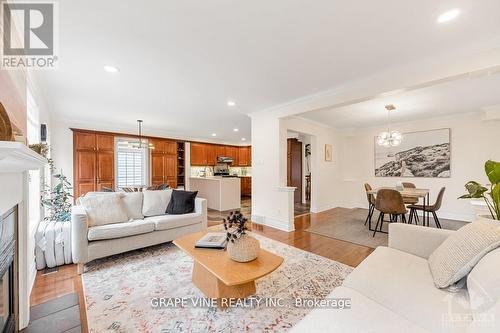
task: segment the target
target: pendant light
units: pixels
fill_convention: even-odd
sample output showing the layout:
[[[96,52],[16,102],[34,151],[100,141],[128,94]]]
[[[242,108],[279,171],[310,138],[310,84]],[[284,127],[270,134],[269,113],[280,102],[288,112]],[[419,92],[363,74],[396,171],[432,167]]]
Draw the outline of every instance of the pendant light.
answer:
[[[129,143],[129,148],[140,149],[154,149],[154,147],[152,143],[148,143],[148,140],[143,138],[142,135],[142,128],[143,120],[137,120],[138,128],[138,135],[139,139],[138,142],[133,142]]]
[[[377,137],[377,145],[385,147],[395,147],[400,145],[402,141],[403,137],[401,132],[395,130],[391,130],[391,117],[390,113],[396,109],[394,105],[390,104],[385,106],[388,113],[388,127],[387,131],[381,132]]]

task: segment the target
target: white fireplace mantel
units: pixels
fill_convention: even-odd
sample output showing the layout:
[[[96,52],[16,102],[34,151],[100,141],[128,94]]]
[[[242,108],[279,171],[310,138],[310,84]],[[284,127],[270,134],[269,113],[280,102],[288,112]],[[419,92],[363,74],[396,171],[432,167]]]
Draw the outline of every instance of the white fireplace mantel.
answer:
[[[29,178],[28,171],[44,168],[47,164],[47,159],[38,154],[22,143],[16,142],[0,141],[0,183],[2,187],[0,193],[0,214],[5,213],[9,209],[17,205],[19,221],[18,226],[18,270],[19,274],[18,279],[19,297],[18,301],[19,307],[18,328],[22,329],[28,325],[29,319],[29,298],[36,271],[34,264],[34,254],[29,249],[29,244],[33,244],[34,240],[30,235],[29,224],[28,200],[29,186]]]
[[[47,164],[47,159],[32,150],[22,143],[18,142],[0,141],[0,173],[7,173],[22,172],[30,170],[42,168],[43,166]]]

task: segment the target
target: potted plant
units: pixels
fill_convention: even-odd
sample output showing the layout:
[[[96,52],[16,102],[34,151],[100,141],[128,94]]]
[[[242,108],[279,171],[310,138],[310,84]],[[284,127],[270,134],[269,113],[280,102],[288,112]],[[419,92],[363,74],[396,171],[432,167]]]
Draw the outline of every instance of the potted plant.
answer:
[[[227,248],[230,258],[238,262],[246,262],[254,260],[258,255],[260,249],[260,245],[258,240],[252,237],[247,234],[247,219],[238,211],[236,212],[231,212],[227,219],[223,219],[225,229],[227,233],[227,238],[228,244]]]
[[[482,216],[482,218],[491,219],[498,221],[500,218],[500,162],[489,160],[485,164],[485,172],[491,184],[489,189],[475,181],[470,181],[464,186],[467,190],[468,194],[462,195],[459,199],[483,198],[485,201],[491,216]]]
[[[39,226],[35,238],[37,246],[35,250],[35,256],[37,263],[37,269],[43,269],[46,265],[50,268],[60,265],[68,264],[72,262],[71,255],[71,209],[72,205],[71,184],[62,172],[53,176],[57,183],[52,187],[46,185],[41,202],[43,207],[47,209],[46,216]]]

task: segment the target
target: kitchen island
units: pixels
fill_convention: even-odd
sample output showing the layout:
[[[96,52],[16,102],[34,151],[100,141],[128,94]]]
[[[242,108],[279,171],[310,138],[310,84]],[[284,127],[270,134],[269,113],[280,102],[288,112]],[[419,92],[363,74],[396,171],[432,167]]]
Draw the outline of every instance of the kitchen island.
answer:
[[[198,197],[207,199],[207,208],[219,211],[225,211],[235,209],[240,209],[241,205],[241,187],[240,178],[236,177],[228,177],[215,176],[211,177],[190,177],[190,191],[198,191]]]

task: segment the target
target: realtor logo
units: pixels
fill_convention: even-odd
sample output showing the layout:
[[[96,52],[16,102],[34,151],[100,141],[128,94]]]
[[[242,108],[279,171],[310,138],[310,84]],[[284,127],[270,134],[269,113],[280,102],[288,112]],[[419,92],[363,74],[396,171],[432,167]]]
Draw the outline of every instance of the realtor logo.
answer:
[[[5,69],[17,69],[21,68],[40,69],[54,69],[57,61],[56,48],[57,24],[57,3],[53,2],[38,2],[16,1],[2,4],[2,21],[3,41],[1,67]]]

